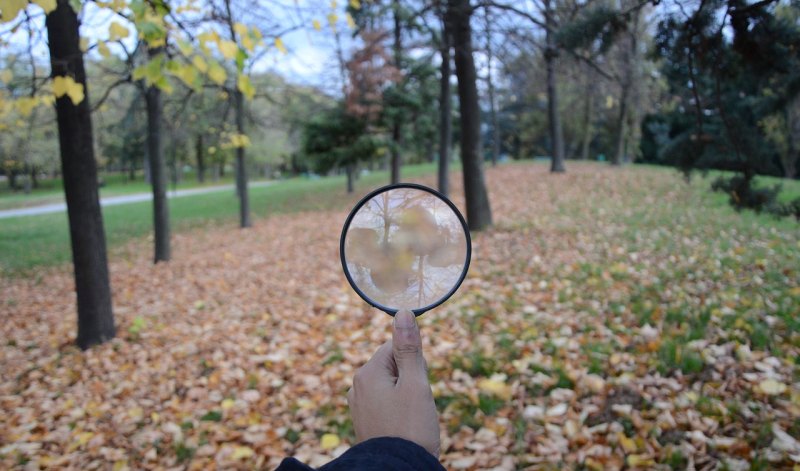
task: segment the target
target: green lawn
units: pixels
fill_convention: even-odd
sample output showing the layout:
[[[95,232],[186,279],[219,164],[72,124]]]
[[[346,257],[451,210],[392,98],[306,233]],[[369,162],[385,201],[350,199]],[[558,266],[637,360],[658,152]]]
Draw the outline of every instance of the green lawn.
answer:
[[[66,215],[62,213],[0,220],[0,272],[12,274],[25,272],[36,266],[60,264],[70,260],[69,240]],[[250,193],[252,212],[257,219],[271,214],[310,210],[323,210],[339,207],[353,198],[344,193],[345,181],[343,175],[316,179],[296,178],[279,181],[268,187],[251,188]],[[238,202],[231,191],[213,193],[170,200],[171,219],[174,230],[179,231],[208,224],[235,223],[238,213]],[[112,250],[130,239],[149,234],[152,229],[152,206],[150,201],[103,208],[103,215],[109,246]],[[693,178],[691,185],[699,190],[704,206],[724,211],[734,211],[727,205],[728,195],[709,192],[710,185],[716,175]],[[100,192],[103,196],[150,191],[144,182],[125,183],[115,180]],[[781,199],[787,201],[800,195],[800,181],[789,181],[768,177],[760,177],[759,181],[767,185],[783,183]],[[356,182],[356,195],[369,188],[388,182],[387,171],[372,172]],[[403,167],[403,178],[412,178],[435,174],[435,164],[422,164]],[[769,219],[771,225],[796,226],[793,220],[774,221],[772,217],[744,210],[739,216],[746,222],[756,223]],[[645,165],[635,167],[644,177],[650,172],[675,172],[673,168]],[[527,161],[513,161],[507,165],[537,165],[546,170],[547,163],[531,163]],[[187,180],[181,189],[199,186],[192,180]],[[30,200],[46,197],[47,193],[26,196]],[[5,195],[0,202],[21,196],[17,195]],[[51,190],[51,199],[58,190]],[[595,163],[599,168],[608,164]]]
[[[28,207],[64,202],[62,179],[58,178],[41,181],[38,188],[27,194],[21,191],[11,191],[7,183],[0,186],[0,210]],[[101,196],[105,197],[150,192],[152,187],[139,176],[135,181],[127,181],[125,175],[115,173],[101,175],[104,184],[100,189]],[[210,187],[227,184],[232,184],[234,180],[233,172],[229,172],[217,181],[212,181],[209,174],[204,183],[198,183],[194,174],[188,174],[176,185],[168,184],[168,189],[185,189],[205,187]]]
[[[70,260],[69,236],[66,214],[48,214],[36,216],[12,218],[0,220],[0,272],[11,274],[23,273],[36,266],[59,264]],[[300,177],[275,182],[272,186],[250,188],[251,209],[255,218],[265,217],[270,214],[312,210],[325,210],[341,205],[355,196],[346,196],[344,175],[312,179]],[[209,224],[234,223],[238,220],[238,201],[231,190],[179,198],[170,200],[170,215],[173,228],[178,231]],[[141,202],[103,208],[104,223],[109,247],[112,249],[133,238],[148,234],[152,229],[152,202]],[[379,170],[357,180],[355,194],[362,194],[366,189],[388,183],[388,173]],[[402,178],[412,178],[435,173],[435,164],[424,164],[403,167]],[[129,184],[139,192],[148,190],[142,184]]]

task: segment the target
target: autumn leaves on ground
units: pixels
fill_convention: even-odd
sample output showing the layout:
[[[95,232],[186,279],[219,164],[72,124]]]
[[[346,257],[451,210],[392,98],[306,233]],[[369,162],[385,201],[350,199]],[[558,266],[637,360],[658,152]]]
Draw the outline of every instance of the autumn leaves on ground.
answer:
[[[788,223],[740,215],[712,202],[705,185],[687,185],[674,171],[633,167],[620,169],[574,164],[565,175],[550,175],[542,165],[505,165],[486,173],[496,222],[493,229],[474,235],[473,265],[463,287],[450,301],[420,319],[442,430],[442,462],[449,469],[618,469],[623,468],[700,469],[798,469],[800,458],[800,230]],[[270,468],[291,454],[316,466],[341,453],[354,441],[345,396],[354,372],[389,335],[390,317],[368,307],[346,284],[338,257],[338,236],[351,200],[343,199],[337,211],[277,215],[258,221],[250,231],[224,227],[188,231],[175,236],[173,262],[152,266],[148,240],[135,241],[110,256],[118,339],[83,353],[74,347],[75,307],[70,267],[66,265],[0,281],[3,317],[0,351],[0,467],[69,467],[80,469]],[[462,208],[463,196],[457,187],[453,200]]]

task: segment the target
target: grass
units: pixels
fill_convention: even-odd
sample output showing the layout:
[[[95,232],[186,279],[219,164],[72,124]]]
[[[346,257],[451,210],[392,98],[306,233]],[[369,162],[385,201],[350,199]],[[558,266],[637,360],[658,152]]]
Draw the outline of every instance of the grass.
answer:
[[[63,185],[61,178],[41,180],[38,188],[27,194],[21,191],[12,191],[7,183],[0,185],[0,210],[37,206],[47,204],[64,202]],[[104,184],[99,190],[101,196],[105,197],[141,193],[149,193],[152,187],[139,176],[135,181],[128,181],[126,175],[115,173],[100,176]],[[168,184],[168,190],[208,187],[230,184],[234,182],[233,172],[227,172],[225,176],[216,181],[212,181],[209,174],[204,183],[198,183],[194,173],[187,173],[177,185]]]
[[[52,214],[4,219],[0,221],[0,272],[11,275],[23,274],[38,266],[55,265],[69,261],[71,257],[67,218],[66,214]],[[330,209],[342,207],[355,196],[345,195],[345,176],[334,176],[316,179],[300,177],[279,181],[269,186],[251,188],[249,194],[252,213],[255,218],[266,217],[271,214]],[[174,231],[182,231],[196,227],[232,223],[238,220],[238,201],[231,190],[173,199],[169,202],[171,223]],[[152,231],[152,205],[149,201],[102,208],[108,246],[113,249],[134,238],[144,236]],[[388,180],[388,172],[378,170],[362,177],[356,183],[355,195],[363,194],[366,189],[385,184]],[[408,165],[403,168],[403,178],[414,178],[433,174],[436,169],[435,164]]]

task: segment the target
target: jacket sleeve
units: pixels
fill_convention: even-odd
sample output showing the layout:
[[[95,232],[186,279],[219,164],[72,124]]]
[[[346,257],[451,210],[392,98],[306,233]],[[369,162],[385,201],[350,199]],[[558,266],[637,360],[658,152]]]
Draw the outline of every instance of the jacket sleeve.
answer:
[[[381,470],[394,471],[445,471],[445,469],[432,454],[420,446],[408,440],[392,437],[382,437],[368,440],[353,447],[336,459],[321,467],[318,471],[343,471],[347,470],[360,471],[377,471]],[[293,458],[285,458],[276,471],[313,471],[313,469]]]

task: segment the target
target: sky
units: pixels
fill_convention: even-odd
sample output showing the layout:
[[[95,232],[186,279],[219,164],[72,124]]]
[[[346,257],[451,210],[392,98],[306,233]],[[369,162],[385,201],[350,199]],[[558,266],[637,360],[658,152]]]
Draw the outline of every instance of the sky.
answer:
[[[279,32],[287,52],[282,54],[274,45],[274,36],[264,38],[269,49],[252,66],[252,70],[258,72],[268,71],[278,73],[293,83],[313,86],[334,94],[341,88],[333,36],[326,16],[334,10],[338,17],[337,26],[345,53],[354,47],[355,42],[345,20],[345,5],[335,4],[335,10],[331,9],[333,5],[326,1],[311,2],[303,0],[288,3],[272,2],[269,11],[272,29]],[[108,38],[110,23],[116,22],[125,26],[133,33],[133,26],[112,11],[100,8],[94,3],[86,2],[81,13],[81,37],[88,39],[90,47]],[[43,11],[37,6],[31,4],[26,11],[31,16],[34,33],[32,51],[37,63],[46,68],[49,60]],[[0,37],[6,43],[1,46],[5,57],[8,53],[27,54],[29,34],[24,26],[12,31],[10,27],[23,18],[21,12],[16,21],[0,25]],[[135,46],[135,38],[133,34],[121,41],[130,51]],[[107,43],[112,53],[119,56],[123,54],[122,47],[113,43]],[[96,48],[91,48],[86,55],[89,60],[101,58]],[[323,27],[318,31],[313,28],[313,20],[317,20]],[[245,12],[241,22],[251,25],[257,21],[249,21]]]
[[[332,95],[338,95],[342,87],[335,50],[335,41],[328,19],[329,13],[334,12],[338,15],[337,27],[346,59],[358,44],[345,20],[347,0],[244,0],[243,5],[255,3],[259,11],[268,12],[269,20],[260,19],[245,9],[240,15],[244,24],[269,23],[263,30],[275,31],[279,34],[288,51],[284,55],[273,46],[274,37],[268,37],[264,40],[270,47],[253,66],[252,70],[258,72],[273,72],[285,77],[290,83],[312,86]],[[92,46],[107,39],[110,23],[115,22],[125,25],[133,32],[133,26],[111,10],[100,8],[93,2],[84,2],[81,18],[81,35],[88,40],[91,47],[87,54],[88,60],[101,58],[98,51]],[[31,15],[34,30],[33,53],[38,63],[45,69],[49,62],[43,11],[38,6],[30,5],[26,11]],[[13,22],[0,25],[0,38],[7,42],[2,47],[6,52],[24,53],[29,44],[28,33],[25,28],[20,28],[15,32],[8,31]],[[477,51],[475,57],[479,75],[485,75],[487,67],[485,57]],[[122,47],[113,43],[107,43],[112,53],[122,56]],[[122,41],[131,51],[135,44],[135,38],[133,34]],[[318,31],[313,26],[314,19],[322,26]],[[419,55],[419,51],[405,51],[412,55]]]

